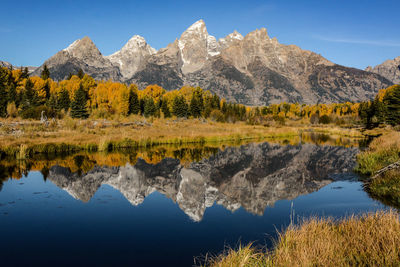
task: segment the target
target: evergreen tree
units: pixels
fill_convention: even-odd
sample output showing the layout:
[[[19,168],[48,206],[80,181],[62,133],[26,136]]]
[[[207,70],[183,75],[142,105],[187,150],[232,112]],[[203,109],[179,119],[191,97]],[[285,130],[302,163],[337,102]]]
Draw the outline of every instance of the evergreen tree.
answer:
[[[21,66],[21,72],[22,72],[20,77],[21,79],[25,79],[29,77],[29,72],[27,67],[23,68]]]
[[[201,116],[204,109],[204,103],[202,91],[199,87],[197,88],[196,88],[192,95],[191,101],[190,104],[190,112],[193,117],[197,118]]]
[[[128,114],[139,114],[140,110],[140,105],[137,93],[133,90],[131,89],[129,92],[129,110]]]
[[[71,117],[76,118],[81,118],[85,119],[89,116],[87,108],[87,104],[86,93],[83,88],[82,83],[79,88],[75,93],[74,99],[71,103]]]
[[[26,110],[30,108],[34,107],[38,105],[37,96],[37,94],[33,87],[35,87],[34,86],[31,80],[28,78],[25,85],[25,89],[23,94],[22,105],[22,110]]]
[[[45,95],[46,99],[47,101],[50,97],[50,85],[48,81],[46,81],[46,82],[43,89],[45,91],[46,95],[46,97]]]
[[[145,117],[154,116],[156,114],[157,110],[157,108],[154,102],[153,98],[149,97],[146,97],[144,101],[144,115]]]
[[[65,88],[63,89],[62,89],[58,96],[57,103],[58,108],[56,109],[61,110],[68,111],[68,110],[70,106],[70,100],[69,93]]]
[[[385,95],[383,102],[385,103],[386,107],[386,122],[392,126],[400,124],[400,86],[395,88],[392,91]]]
[[[70,72],[67,78],[67,80],[70,80],[72,77],[74,75]]]
[[[41,73],[41,78],[44,80],[46,80],[50,78],[50,72],[46,64],[45,64]]]
[[[177,116],[178,117],[187,117],[188,115],[188,106],[183,96],[177,96],[174,98],[173,105],[173,115]]]
[[[57,102],[58,100],[55,94],[51,94],[49,100],[47,102],[48,108],[49,106],[52,110],[57,111],[59,110],[59,106]]]
[[[81,79],[83,78],[85,74],[81,68],[78,70],[77,76]]]
[[[206,118],[208,118],[210,115],[213,109],[212,98],[213,97],[207,97],[206,99],[205,97],[204,104],[204,109],[203,116]]]
[[[8,96],[8,102],[15,102],[17,104],[18,97],[17,94],[16,87],[14,83],[10,83],[12,84],[9,84],[8,89],[8,93],[7,98]]]
[[[212,109],[218,109],[219,111],[220,107],[220,99],[218,95],[214,94],[212,98]]]
[[[168,101],[163,99],[162,101],[161,108],[162,113],[163,111],[164,117],[164,118],[168,118],[171,117],[171,113],[169,108],[168,105]]]
[[[4,70],[6,69],[0,68],[0,117],[5,117],[7,114],[7,104],[8,100],[7,93],[7,83],[8,75],[7,71]]]

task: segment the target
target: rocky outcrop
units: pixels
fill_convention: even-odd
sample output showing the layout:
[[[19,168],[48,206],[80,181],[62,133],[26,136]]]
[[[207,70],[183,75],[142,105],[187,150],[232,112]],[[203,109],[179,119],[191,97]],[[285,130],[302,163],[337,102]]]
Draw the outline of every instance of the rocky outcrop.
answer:
[[[4,67],[8,68],[13,67],[12,64],[9,63],[4,61],[0,61],[0,67]]]
[[[33,72],[33,75],[40,75],[44,65],[47,65],[48,69],[49,69],[51,78],[58,80],[66,79],[71,74],[76,74],[81,69],[87,74],[98,80],[109,80],[120,81],[122,77],[118,66],[114,66],[109,59],[105,58],[98,49],[89,37],[85,37],[75,41],[69,46],[56,54],[49,59],[40,67]]]
[[[400,56],[398,57],[397,57],[392,60],[388,60],[379,65],[378,65],[374,67],[368,66],[365,71],[376,73],[386,78],[396,84],[400,84]]]
[[[149,57],[157,52],[156,50],[146,43],[145,39],[141,36],[135,35],[122,47],[122,49],[109,56],[105,57],[111,61],[114,65],[118,66],[121,72],[123,79],[127,79],[132,77],[147,61]]]
[[[351,172],[354,165],[354,158],[358,149],[350,148],[311,145],[287,146],[272,145],[268,143],[262,144],[252,144],[234,148],[228,148],[207,159],[184,166],[180,164],[179,160],[167,158],[155,165],[149,164],[139,159],[135,167],[129,164],[119,167],[101,167],[97,166],[86,174],[72,173],[68,169],[58,166],[51,167],[48,179],[69,193],[74,197],[83,201],[89,201],[102,184],[108,184],[121,192],[132,205],[140,205],[151,192],[157,191],[176,202],[185,213],[196,222],[201,220],[207,207],[211,207],[215,202],[234,212],[241,207],[252,213],[262,215],[267,207],[282,199],[293,199],[303,194],[307,194],[315,191],[337,179],[341,179],[341,175]]]

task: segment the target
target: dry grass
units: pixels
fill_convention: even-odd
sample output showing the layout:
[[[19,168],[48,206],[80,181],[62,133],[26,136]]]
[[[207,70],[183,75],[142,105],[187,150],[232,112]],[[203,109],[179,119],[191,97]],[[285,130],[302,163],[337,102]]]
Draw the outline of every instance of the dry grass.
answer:
[[[392,170],[385,173],[379,177],[371,180],[366,185],[367,191],[371,197],[375,198],[388,205],[398,208],[400,207],[400,170]]]
[[[236,250],[230,249],[226,251],[226,253],[219,256],[211,259],[209,263],[208,262],[209,266],[218,267],[254,267],[269,266],[273,266],[272,263],[271,257],[260,251],[251,246],[252,244],[245,246],[241,246]]]
[[[360,217],[354,216],[338,221],[331,219],[321,219],[313,218],[306,221],[299,226],[292,226],[282,233],[274,250],[269,253],[260,252],[248,246],[237,251],[229,251],[228,255],[218,257],[210,262],[210,266],[332,266],[400,266],[400,228],[399,213],[392,211],[385,212],[381,211],[371,214],[367,214]]]
[[[368,150],[361,153],[357,157],[357,165],[356,170],[362,174],[371,175],[375,172],[390,164],[394,163],[400,159],[400,132],[392,131],[387,131],[377,138],[372,141],[369,146]]]

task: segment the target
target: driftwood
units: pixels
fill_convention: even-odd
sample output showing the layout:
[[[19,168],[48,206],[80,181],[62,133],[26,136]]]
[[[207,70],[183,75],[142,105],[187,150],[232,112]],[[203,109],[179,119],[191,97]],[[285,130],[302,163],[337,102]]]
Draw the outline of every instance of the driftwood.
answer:
[[[374,179],[378,177],[384,173],[391,170],[400,168],[400,161],[398,161],[385,167],[377,171],[373,177],[371,178]]]

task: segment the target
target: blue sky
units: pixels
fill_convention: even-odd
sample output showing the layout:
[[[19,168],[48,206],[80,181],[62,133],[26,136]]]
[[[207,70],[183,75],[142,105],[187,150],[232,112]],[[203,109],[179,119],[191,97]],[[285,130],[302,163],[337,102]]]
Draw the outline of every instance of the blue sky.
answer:
[[[360,68],[381,63],[385,60],[400,56],[400,0],[388,0],[355,0],[283,1],[250,0],[244,1],[206,1],[170,1],[166,0],[150,1],[107,1],[103,0],[91,1],[82,0],[52,1],[1,0],[0,6],[2,17],[0,25],[0,60],[8,61],[15,65],[40,65],[45,60],[77,39],[87,35],[91,38],[105,56],[119,50],[135,33],[143,36],[151,46],[159,49],[174,41],[186,28],[199,19],[204,19],[209,33],[219,38],[231,33],[235,29],[244,35],[258,28],[265,27],[271,37],[277,37],[279,42],[286,44],[295,44],[304,49],[311,50],[338,64]]]

